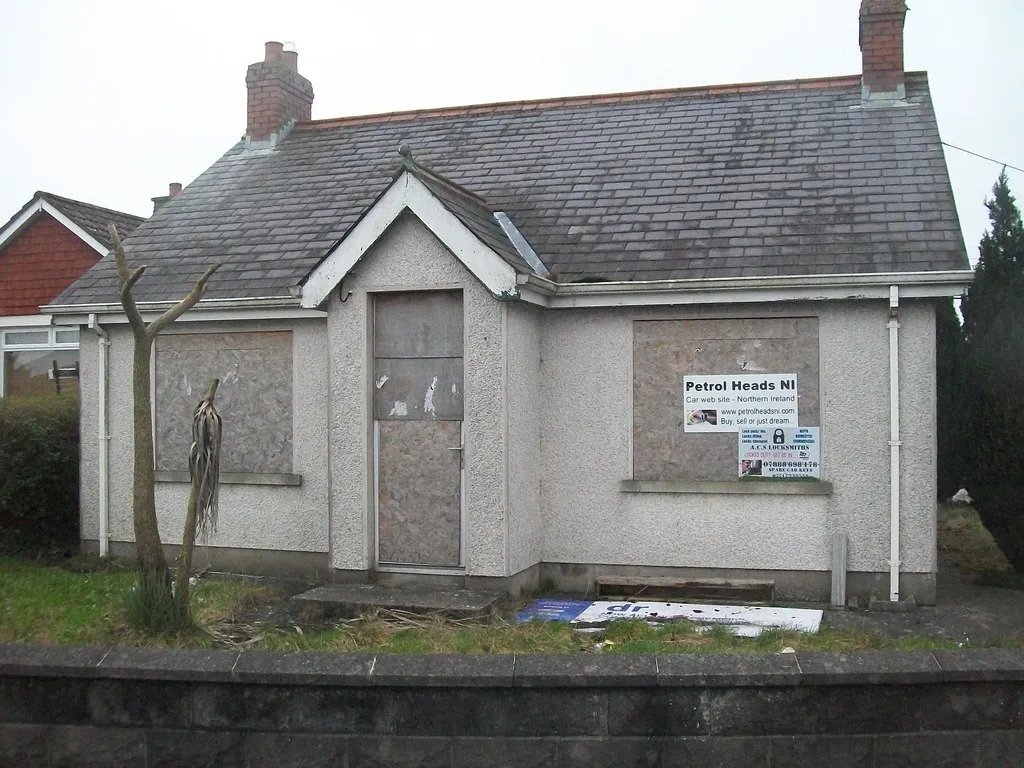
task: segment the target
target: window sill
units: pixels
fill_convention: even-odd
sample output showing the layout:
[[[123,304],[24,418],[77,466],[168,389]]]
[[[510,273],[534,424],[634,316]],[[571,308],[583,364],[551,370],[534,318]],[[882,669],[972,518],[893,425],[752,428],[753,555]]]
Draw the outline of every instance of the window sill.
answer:
[[[223,484],[258,485],[283,486],[302,486],[302,474],[282,473],[257,473],[235,472],[221,472],[219,480]],[[172,471],[156,470],[155,475],[156,482],[181,483],[190,483],[190,475],[188,471]]]
[[[803,495],[824,496],[831,495],[833,488],[831,482],[821,481],[699,481],[677,480],[621,480],[620,491],[627,493],[721,494],[772,495]]]

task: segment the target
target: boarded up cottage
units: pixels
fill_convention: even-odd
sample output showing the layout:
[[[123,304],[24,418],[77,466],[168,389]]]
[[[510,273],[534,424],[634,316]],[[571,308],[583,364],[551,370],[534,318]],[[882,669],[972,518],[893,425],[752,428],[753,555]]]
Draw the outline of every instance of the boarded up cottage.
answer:
[[[311,121],[312,87],[297,69],[296,55],[274,42],[248,71],[247,136],[143,225],[126,241],[131,262],[150,265],[135,294],[146,311],[180,298],[209,263],[223,263],[202,302],[159,338],[154,355],[157,499],[165,541],[177,541],[185,511],[189,417],[209,378],[218,375],[225,437],[220,527],[204,555],[218,568],[362,581],[382,577],[499,587],[514,593],[544,585],[583,589],[602,576],[743,577],[771,583],[779,597],[823,599],[828,596],[833,535],[846,534],[850,592],[935,599],[935,305],[963,291],[970,274],[925,74],[902,71],[903,2],[864,0],[860,17],[864,72],[857,76],[580,97]],[[106,257],[48,308],[62,322],[101,329],[82,333],[83,538],[100,551],[131,551],[131,336],[116,298],[114,260]]]

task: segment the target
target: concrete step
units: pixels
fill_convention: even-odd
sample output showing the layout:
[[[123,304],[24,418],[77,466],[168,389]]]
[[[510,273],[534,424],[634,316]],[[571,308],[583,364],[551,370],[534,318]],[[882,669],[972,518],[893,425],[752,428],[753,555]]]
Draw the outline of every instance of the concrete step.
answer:
[[[493,614],[496,605],[502,598],[502,593],[482,590],[448,589],[393,588],[374,584],[327,584],[294,596],[292,600],[304,615],[351,617],[376,609],[401,610],[419,614],[440,614],[454,618],[486,617]]]

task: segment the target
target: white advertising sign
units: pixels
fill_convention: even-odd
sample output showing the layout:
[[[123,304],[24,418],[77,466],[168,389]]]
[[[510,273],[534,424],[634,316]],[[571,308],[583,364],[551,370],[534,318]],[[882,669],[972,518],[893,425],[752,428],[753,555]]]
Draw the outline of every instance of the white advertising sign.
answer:
[[[778,629],[817,633],[822,616],[821,610],[809,609],[792,609],[761,606],[730,606],[651,602],[645,603],[624,602],[620,603],[598,601],[579,614],[572,623],[576,625],[602,626],[618,619],[638,619],[652,621],[688,620],[698,624],[721,624],[729,627],[733,634],[748,637],[756,637],[765,629]]]
[[[820,478],[820,448],[818,427],[743,428],[739,433],[739,477],[796,478]]]
[[[684,376],[683,384],[685,413],[684,432],[735,432],[748,427],[794,427],[798,425],[798,395],[796,374],[743,374],[739,375],[704,375]]]
[[[518,614],[517,619],[521,622],[547,620],[568,622],[581,631],[587,631],[605,626],[613,621],[625,619],[643,620],[651,623],[680,620],[687,620],[706,628],[710,625],[724,625],[736,636],[757,637],[764,629],[782,629],[814,633],[818,631],[822,617],[822,610],[785,608],[762,606],[687,604],[666,602],[639,602],[583,601],[552,599],[542,599],[536,601]]]

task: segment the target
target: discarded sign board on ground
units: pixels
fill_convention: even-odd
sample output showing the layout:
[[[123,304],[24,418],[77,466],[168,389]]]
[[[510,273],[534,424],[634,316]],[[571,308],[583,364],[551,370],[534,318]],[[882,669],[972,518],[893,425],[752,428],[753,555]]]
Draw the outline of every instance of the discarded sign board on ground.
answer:
[[[814,633],[818,632],[823,611],[815,609],[796,609],[767,606],[715,605],[647,601],[639,602],[582,601],[553,599],[542,599],[534,602],[517,615],[517,621],[547,620],[564,621],[580,629],[596,629],[606,626],[615,620],[638,619],[653,623],[685,620],[701,626],[721,625],[728,627],[733,634],[742,637],[756,637],[769,628]]]

